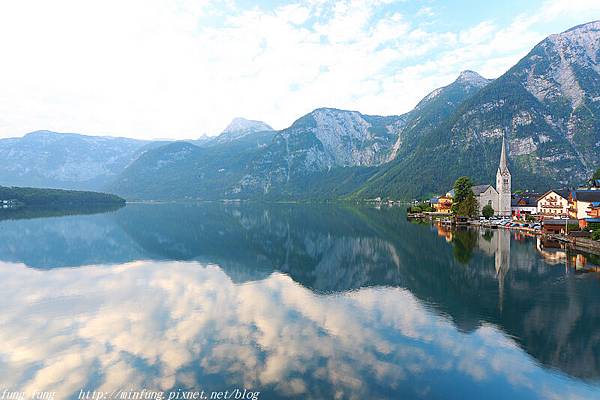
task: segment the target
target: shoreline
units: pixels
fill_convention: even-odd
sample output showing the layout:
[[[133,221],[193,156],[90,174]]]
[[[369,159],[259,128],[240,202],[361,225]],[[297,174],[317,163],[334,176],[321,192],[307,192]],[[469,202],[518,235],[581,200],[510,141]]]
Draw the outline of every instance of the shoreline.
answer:
[[[489,221],[471,220],[462,223],[451,220],[452,215],[443,213],[423,213],[415,214],[407,213],[407,219],[418,220],[427,220],[432,223],[439,223],[459,227],[463,226],[490,229],[507,229],[530,234],[553,240],[557,240],[569,247],[570,250],[581,251],[600,256],[600,241],[595,241],[589,238],[567,236],[560,234],[550,234],[528,227],[520,227],[522,226],[511,227],[499,226],[485,223]]]

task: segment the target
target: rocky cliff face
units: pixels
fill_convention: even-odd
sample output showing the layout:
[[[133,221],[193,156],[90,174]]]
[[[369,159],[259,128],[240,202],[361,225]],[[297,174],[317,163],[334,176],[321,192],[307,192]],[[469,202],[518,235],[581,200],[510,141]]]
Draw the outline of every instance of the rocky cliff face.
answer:
[[[273,128],[267,124],[261,121],[249,120],[242,118],[234,118],[221,134],[214,139],[210,144],[222,144],[236,140],[253,133],[273,131]]]
[[[293,184],[293,180],[322,172],[326,172],[336,168],[351,167],[371,167],[379,165],[389,160],[399,133],[405,123],[405,118],[401,116],[382,117],[378,116],[367,116],[355,111],[349,111],[327,108],[322,108],[313,111],[294,122],[291,127],[279,132],[275,137],[272,144],[259,154],[249,167],[249,172],[230,193],[246,194],[258,191],[267,194],[273,189],[278,190],[283,185]]]
[[[580,172],[589,172],[600,160],[600,30],[600,21],[575,27],[561,34],[552,35],[535,47],[530,54],[511,70],[515,80],[537,99],[542,106],[541,114],[548,125],[566,139],[572,150],[574,157],[574,167],[579,163],[585,168]],[[540,143],[546,143],[550,138],[538,135],[537,141],[535,137],[528,138],[529,145],[522,149],[522,153],[532,153]],[[523,113],[520,123],[528,123],[528,115]]]

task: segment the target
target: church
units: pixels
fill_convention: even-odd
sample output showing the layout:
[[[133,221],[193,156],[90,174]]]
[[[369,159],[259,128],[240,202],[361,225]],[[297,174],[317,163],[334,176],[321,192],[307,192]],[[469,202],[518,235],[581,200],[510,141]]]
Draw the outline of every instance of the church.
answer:
[[[481,185],[473,186],[473,191],[478,203],[478,208],[480,215],[484,206],[489,204],[494,210],[497,216],[509,217],[512,215],[511,206],[511,175],[508,166],[505,141],[503,137],[499,166],[496,175],[496,189],[490,185]]]
[[[494,208],[496,216],[497,215],[509,217],[512,215],[511,208],[511,175],[508,166],[505,141],[503,136],[500,162],[496,176],[496,190],[498,193],[498,207]]]

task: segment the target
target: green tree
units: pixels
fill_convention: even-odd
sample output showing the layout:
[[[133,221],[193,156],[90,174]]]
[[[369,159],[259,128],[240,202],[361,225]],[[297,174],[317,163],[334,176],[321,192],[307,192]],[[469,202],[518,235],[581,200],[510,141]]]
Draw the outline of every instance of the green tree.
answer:
[[[592,177],[592,180],[600,180],[600,168],[598,168],[595,172]]]
[[[588,225],[588,229],[592,232],[591,238],[594,240],[600,241],[600,223],[591,223]]]
[[[470,178],[466,176],[456,179],[454,186],[454,194],[452,210],[455,214],[461,216],[472,217],[477,214],[477,203],[472,188],[472,182]]]
[[[494,215],[494,211],[493,207],[489,204],[487,204],[483,207],[482,212],[482,214],[484,217],[489,219],[490,218]]]

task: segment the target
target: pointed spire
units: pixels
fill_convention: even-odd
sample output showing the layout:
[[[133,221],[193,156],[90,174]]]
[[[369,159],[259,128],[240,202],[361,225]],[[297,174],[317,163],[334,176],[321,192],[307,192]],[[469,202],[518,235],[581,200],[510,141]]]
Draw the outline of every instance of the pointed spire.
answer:
[[[499,167],[500,172],[504,172],[508,170],[507,160],[506,151],[505,139],[503,135],[502,144],[501,155]]]

